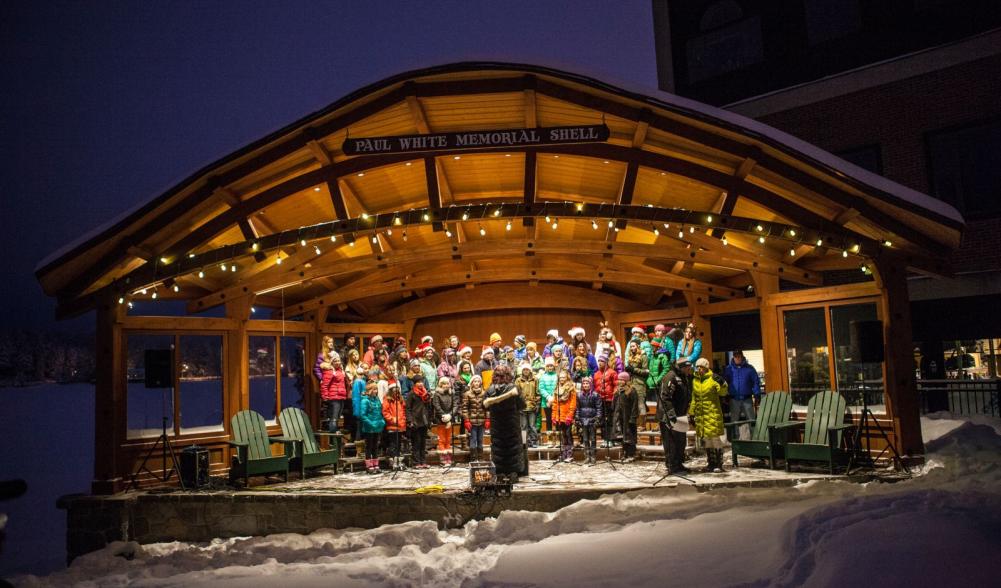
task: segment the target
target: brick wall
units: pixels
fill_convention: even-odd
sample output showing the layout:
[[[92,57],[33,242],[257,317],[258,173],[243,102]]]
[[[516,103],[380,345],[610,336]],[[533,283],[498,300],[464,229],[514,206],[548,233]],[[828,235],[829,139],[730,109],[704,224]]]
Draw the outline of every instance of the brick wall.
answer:
[[[925,140],[925,132],[970,124],[1001,115],[1001,54],[965,64],[761,117],[761,121],[812,143],[828,151],[837,152],[874,144],[880,144],[884,176],[901,184],[925,193],[929,192],[929,173]],[[969,220],[960,249],[953,258],[956,272],[1001,270],[1001,219]]]

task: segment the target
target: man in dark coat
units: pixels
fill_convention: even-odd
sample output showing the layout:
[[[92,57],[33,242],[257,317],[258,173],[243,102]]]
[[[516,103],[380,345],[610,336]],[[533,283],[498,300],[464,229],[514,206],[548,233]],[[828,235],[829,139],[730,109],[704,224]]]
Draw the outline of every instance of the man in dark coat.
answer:
[[[503,364],[495,367],[491,386],[487,390],[484,406],[489,412],[490,417],[491,455],[497,474],[513,474],[515,478],[528,475],[528,466],[523,435],[520,424],[521,411],[524,407],[524,402],[513,382],[513,372],[509,366]]]
[[[683,465],[687,440],[688,421],[686,417],[691,398],[690,379],[692,368],[691,362],[683,358],[678,360],[669,372],[662,379],[657,397],[657,411],[656,416],[659,423],[666,467],[669,474],[684,473],[689,470]]]

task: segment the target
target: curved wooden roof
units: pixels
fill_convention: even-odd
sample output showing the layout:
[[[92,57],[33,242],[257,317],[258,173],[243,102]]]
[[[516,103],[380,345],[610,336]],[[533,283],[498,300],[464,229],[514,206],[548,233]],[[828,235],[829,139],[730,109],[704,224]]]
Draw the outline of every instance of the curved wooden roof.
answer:
[[[362,89],[196,172],[176,187],[45,260],[36,272],[45,292],[58,297],[60,316],[88,310],[101,295],[117,298],[155,287],[163,299],[184,298],[193,313],[253,293],[263,306],[284,306],[292,315],[325,305],[353,317],[367,317],[476,283],[551,283],[553,292],[603,292],[605,304],[644,309],[690,292],[717,299],[739,298],[752,270],[774,273],[787,280],[817,285],[823,271],[857,267],[889,244],[912,269],[945,274],[942,257],[958,245],[963,220],[952,208],[861,170],[754,121],[655,91],[647,95],[574,74],[537,66],[497,63],[459,63],[401,74]],[[341,147],[347,136],[356,137],[605,123],[612,134],[606,143],[410,154],[346,156]]]

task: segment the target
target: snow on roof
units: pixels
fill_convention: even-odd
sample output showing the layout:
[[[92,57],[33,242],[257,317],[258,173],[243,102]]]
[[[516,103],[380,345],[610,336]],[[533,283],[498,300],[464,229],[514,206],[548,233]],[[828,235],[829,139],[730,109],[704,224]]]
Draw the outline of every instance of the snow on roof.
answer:
[[[346,95],[320,110],[310,114],[220,159],[179,181],[171,188],[134,206],[45,256],[36,266],[35,271],[39,271],[88,242],[97,238],[143,208],[237,155],[269,141],[358,97],[408,78],[432,75],[438,71],[513,70],[526,70],[573,81],[574,79],[591,86],[596,86],[616,94],[631,94],[631,98],[674,110],[685,111],[705,121],[753,133],[849,178],[897,198],[904,202],[927,210],[959,224],[965,223],[962,216],[954,207],[942,201],[865,170],[813,145],[765,124],[738,114],[630,81],[621,80],[604,72],[587,71],[578,64],[558,64],[551,60],[528,64],[487,58],[460,62],[450,62],[401,73],[363,87]]]

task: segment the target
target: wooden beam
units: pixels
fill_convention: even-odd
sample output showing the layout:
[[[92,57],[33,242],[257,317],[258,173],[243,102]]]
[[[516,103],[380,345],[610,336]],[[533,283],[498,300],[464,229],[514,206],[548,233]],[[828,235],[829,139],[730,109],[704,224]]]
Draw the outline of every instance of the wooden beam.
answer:
[[[335,214],[335,217],[339,220],[343,220],[349,218],[341,189],[341,184],[337,179],[325,181]]]
[[[213,195],[214,197],[224,203],[231,208],[234,208],[241,203],[241,198],[232,190],[224,186],[220,186],[214,190]]]
[[[311,140],[307,142],[307,146],[314,157],[321,165],[330,165],[333,163],[333,159],[323,146],[317,140]]]
[[[523,188],[524,202],[526,206],[531,206],[535,204],[537,187],[537,155],[535,151],[530,151],[525,154],[525,164]]]
[[[521,282],[535,279],[553,281],[585,282],[590,284],[594,279],[577,270],[549,269],[542,271],[526,268],[483,270],[472,272],[440,272],[428,277],[363,286],[348,286],[329,295],[318,297],[299,303],[293,303],[286,307],[286,313],[290,315],[300,314],[322,306],[334,305],[344,302],[388,294],[404,289],[431,288],[478,283],[503,282]],[[601,277],[607,282],[662,287],[671,285],[680,291],[689,291],[726,298],[737,297],[739,293],[733,290],[693,280],[675,278],[677,284],[668,284],[669,280],[661,276],[642,275],[635,272],[607,271]]]
[[[645,142],[649,126],[650,120],[652,120],[652,112],[648,109],[645,108],[640,111],[640,115],[635,128],[631,144],[635,148],[640,148]]]
[[[487,284],[479,286],[472,293],[463,288],[445,290],[398,306],[381,314],[383,320],[396,321],[446,315],[474,311],[487,311],[526,308],[566,308],[566,300],[575,300],[574,309],[609,310],[629,312],[644,309],[638,303],[615,295],[595,292],[586,288],[557,284],[539,283],[528,288],[515,284]]]
[[[250,241],[258,239],[259,235],[250,220],[245,218],[239,221],[238,225],[245,240]]]
[[[425,157],[424,162],[429,208],[436,211],[442,209],[442,203],[439,185],[439,181],[435,158],[433,157]]]
[[[210,308],[249,291],[259,291],[281,284],[298,282],[324,276],[348,275],[357,272],[368,272],[375,278],[388,268],[424,262],[434,264],[454,258],[488,260],[494,258],[507,259],[523,255],[531,242],[536,257],[549,255],[561,258],[570,255],[622,256],[669,260],[679,259],[741,270],[754,270],[781,276],[785,279],[811,285],[821,285],[821,276],[809,270],[735,251],[718,252],[698,250],[677,250],[660,244],[608,243],[597,241],[581,241],[492,239],[488,240],[427,247],[419,251],[405,249],[391,253],[346,259],[321,260],[310,267],[273,268],[269,275],[248,280],[242,279],[222,290],[190,302],[188,306],[189,312],[196,312]],[[608,281],[595,279],[595,273],[590,281]],[[456,223],[458,232],[462,224]]]
[[[132,256],[148,262],[157,258],[156,253],[140,245],[130,245],[127,250],[128,254]]]

